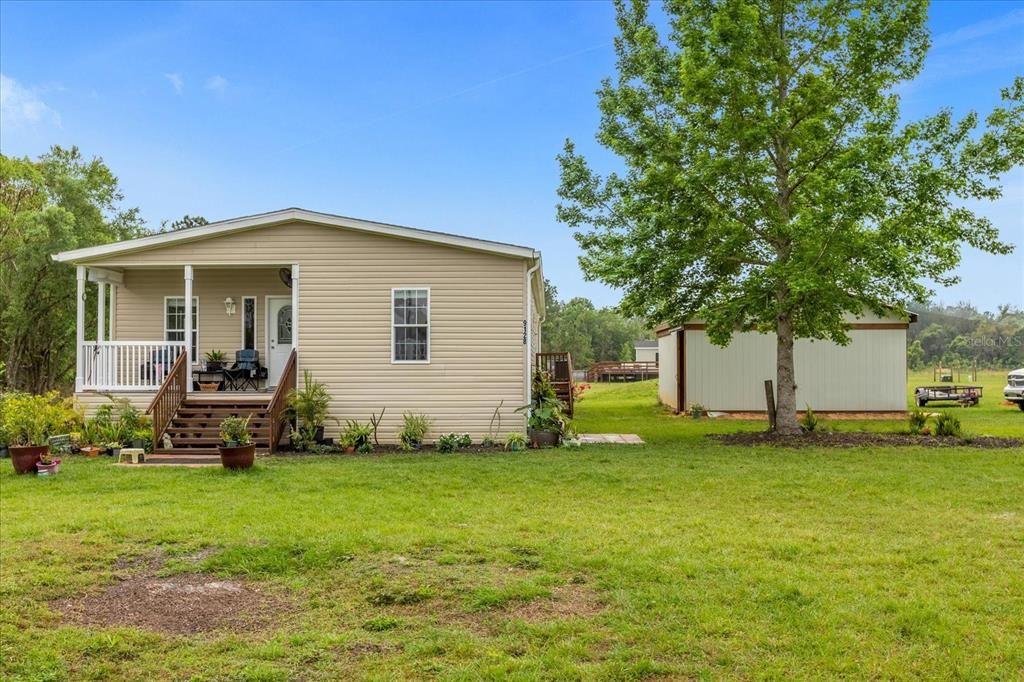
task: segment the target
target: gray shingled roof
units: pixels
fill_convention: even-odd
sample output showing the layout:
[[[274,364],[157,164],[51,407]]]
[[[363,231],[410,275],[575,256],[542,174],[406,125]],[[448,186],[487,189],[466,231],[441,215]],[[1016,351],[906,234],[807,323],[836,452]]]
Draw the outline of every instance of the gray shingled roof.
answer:
[[[658,347],[658,340],[638,340],[634,344],[635,348],[654,348]]]

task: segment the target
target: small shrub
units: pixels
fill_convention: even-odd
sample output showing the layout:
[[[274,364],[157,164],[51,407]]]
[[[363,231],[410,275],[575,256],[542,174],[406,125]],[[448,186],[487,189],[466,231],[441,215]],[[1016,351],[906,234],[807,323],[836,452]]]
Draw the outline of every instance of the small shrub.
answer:
[[[453,452],[463,447],[464,439],[469,437],[467,434],[460,434],[450,433],[442,435],[438,438],[435,444],[437,451],[447,453]]]
[[[317,430],[325,425],[328,419],[332,419],[329,415],[330,397],[325,384],[315,381],[308,369],[303,372],[303,388],[292,389],[287,396],[284,418],[298,423],[302,443],[312,445],[315,441],[315,435]]]
[[[355,420],[348,420],[345,428],[341,434],[340,440],[343,447],[348,448],[352,448],[361,453],[367,453],[372,452],[373,448],[372,438],[373,430],[372,426],[368,424],[363,424]]]
[[[935,435],[942,437],[961,437],[962,433],[961,423],[959,419],[947,413],[942,413],[935,419]]]
[[[821,423],[809,405],[807,406],[806,411],[799,421],[801,429],[805,432],[813,432],[821,430]]]
[[[690,417],[695,419],[703,417],[707,412],[706,408],[700,403],[696,402],[690,404],[687,411]]]
[[[403,427],[399,434],[399,441],[400,447],[404,450],[410,450],[418,448],[422,443],[426,435],[429,431],[431,422],[427,415],[406,413],[403,416]]]
[[[226,445],[232,446],[237,445],[239,446],[251,444],[252,439],[248,429],[251,415],[244,418],[235,416],[227,417],[221,422],[220,429],[220,436]]]
[[[522,433],[512,433],[508,435],[505,444],[505,449],[511,451],[524,451],[527,446],[527,439]]]
[[[7,444],[15,446],[47,446],[50,437],[61,433],[72,427],[79,419],[70,399],[63,399],[56,390],[42,395],[33,395],[26,393],[12,393],[2,401],[0,419]]]
[[[472,437],[467,433],[459,435],[457,443],[458,447],[463,448],[469,448],[472,444]]]
[[[927,423],[929,417],[927,413],[919,409],[915,409],[909,413],[908,418],[909,430],[911,434],[920,435],[925,431]]]

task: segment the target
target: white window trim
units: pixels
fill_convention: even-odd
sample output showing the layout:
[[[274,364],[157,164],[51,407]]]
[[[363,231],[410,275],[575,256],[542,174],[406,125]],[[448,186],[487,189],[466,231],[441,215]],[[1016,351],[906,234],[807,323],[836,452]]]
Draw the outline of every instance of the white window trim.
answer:
[[[200,315],[199,310],[199,297],[193,294],[193,308],[195,312],[196,322],[193,330],[196,337],[196,351],[192,361],[193,365],[200,364],[198,358],[201,345],[199,326]],[[169,331],[167,327],[167,307],[169,299],[184,299],[184,295],[171,295],[169,296],[164,296],[162,313],[163,321],[163,340],[167,342],[167,332]],[[188,338],[184,341],[188,343]],[[176,331],[185,331],[183,330],[173,330]]]
[[[432,318],[431,309],[431,291],[430,287],[424,286],[414,286],[401,286],[392,288],[389,302],[390,308],[390,348],[391,364],[402,364],[425,365],[431,363],[431,347],[432,343],[431,322]],[[427,320],[426,324],[427,334],[426,360],[399,360],[395,358],[395,328],[394,309],[395,293],[400,290],[407,290],[426,291],[427,297]],[[408,325],[411,326],[422,326],[420,325]]]
[[[242,312],[240,315],[240,335],[239,348],[244,350],[245,336],[245,304],[246,300],[252,300],[254,313],[253,328],[254,349],[258,349],[259,345],[258,340],[258,297],[254,296],[241,296],[241,306]]]

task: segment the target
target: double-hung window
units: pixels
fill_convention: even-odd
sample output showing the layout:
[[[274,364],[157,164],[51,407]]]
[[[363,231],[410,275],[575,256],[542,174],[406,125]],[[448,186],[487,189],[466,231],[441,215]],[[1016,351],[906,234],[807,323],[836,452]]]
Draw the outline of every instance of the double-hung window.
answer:
[[[164,297],[164,331],[166,341],[185,341],[185,297]],[[192,325],[191,356],[194,362],[198,357],[198,312],[199,304],[198,297],[193,297],[192,308]]]
[[[428,363],[430,359],[430,291],[426,288],[397,288],[392,290],[392,363]]]

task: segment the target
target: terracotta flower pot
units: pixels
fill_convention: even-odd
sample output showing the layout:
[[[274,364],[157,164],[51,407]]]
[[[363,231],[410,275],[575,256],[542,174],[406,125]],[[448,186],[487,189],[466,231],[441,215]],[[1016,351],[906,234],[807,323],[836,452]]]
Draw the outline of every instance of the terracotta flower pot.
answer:
[[[558,432],[554,431],[531,430],[528,433],[531,445],[536,448],[549,447],[554,447],[558,445],[560,436]]]
[[[227,469],[246,469],[253,466],[255,455],[255,444],[232,446],[220,446],[218,447],[223,467]]]
[[[12,463],[17,474],[36,474],[36,463],[40,461],[40,456],[49,452],[49,445],[44,446],[9,446]]]
[[[96,457],[100,454],[101,450],[100,448],[93,446],[82,447],[79,453],[87,457]]]

